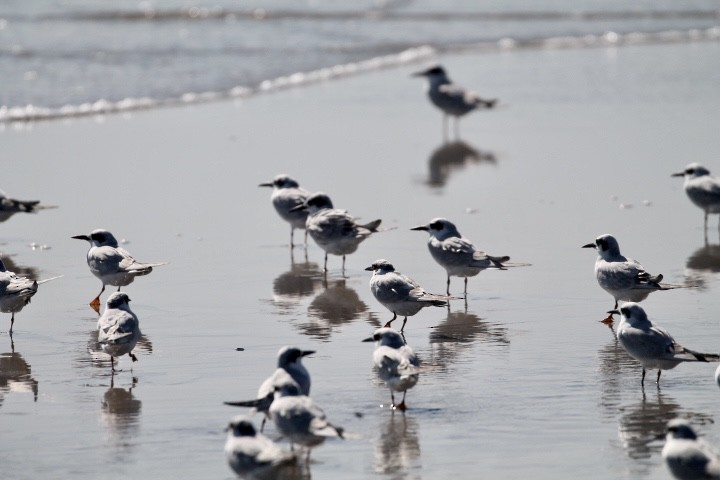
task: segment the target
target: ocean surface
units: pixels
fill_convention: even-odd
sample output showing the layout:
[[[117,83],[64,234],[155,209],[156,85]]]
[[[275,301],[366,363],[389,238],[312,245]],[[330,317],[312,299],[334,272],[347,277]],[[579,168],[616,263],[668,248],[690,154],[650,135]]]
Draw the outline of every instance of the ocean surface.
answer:
[[[665,1],[477,1],[291,1],[241,2],[237,1],[191,2],[183,0],[150,1],[8,0],[0,7],[0,121],[76,116],[244,96],[405,64],[431,61],[439,54],[469,50],[498,51],[520,48],[560,48],[610,44],[671,42],[720,37],[720,8],[715,0]]]
[[[720,174],[720,47],[712,2],[578,2],[568,5],[497,2],[478,10],[458,1],[454,11],[439,4],[367,4],[360,14],[338,4],[265,4],[262,15],[251,7],[219,4],[233,15],[191,13],[190,4],[59,3],[4,2],[2,35],[24,46],[28,55],[4,54],[13,72],[38,71],[37,81],[2,81],[4,104],[44,106],[60,120],[0,123],[2,191],[52,208],[0,220],[0,255],[11,270],[39,279],[63,276],[44,285],[16,318],[13,339],[8,336],[10,314],[0,314],[0,479],[235,479],[224,458],[225,428],[233,415],[248,411],[223,405],[222,401],[250,399],[275,366],[277,351],[286,344],[317,351],[303,361],[312,375],[311,395],[331,420],[353,434],[347,440],[330,441],[314,450],[311,461],[283,478],[382,480],[516,478],[671,480],[660,455],[667,420],[687,416],[702,437],[720,448],[719,388],[714,379],[715,364],[685,364],[664,373],[658,388],[652,372],[641,389],[641,367],[620,348],[610,327],[599,323],[614,301],[594,280],[595,252],[581,247],[605,232],[617,236],[622,252],[682,289],[652,293],[641,306],[689,349],[712,352],[720,349],[720,233],[716,214],[704,233],[702,212],[688,201],[676,173],[695,160]],[[467,301],[425,310],[408,320],[404,335],[425,366],[418,383],[408,394],[406,413],[388,410],[389,392],[372,371],[372,345],[361,342],[392,317],[370,293],[368,265],[383,257],[432,292],[444,292],[446,275],[426,251],[427,234],[409,229],[442,215],[480,248],[532,266],[483,273],[469,280]],[[137,364],[122,357],[113,376],[108,358],[96,351],[96,313],[87,305],[101,287],[86,265],[87,243],[70,238],[97,228],[109,228],[139,261],[169,261],[125,288],[144,335],[136,350]],[[269,189],[257,187],[282,172],[294,176],[306,189],[326,191],[338,206],[367,222],[380,217],[386,230],[366,240],[340,270],[341,258],[331,256],[323,275],[323,251],[311,241],[307,248],[289,249],[289,228],[272,209]],[[471,113],[461,121],[459,138],[443,139],[440,113],[427,102],[422,81],[409,75],[427,61],[441,61],[456,82],[500,100],[497,110]],[[176,105],[114,115],[85,115],[74,107],[144,97]],[[346,65],[337,80],[280,89],[278,77]],[[192,92],[227,92],[238,85],[258,93],[266,81],[273,95],[242,95],[225,101],[173,100]],[[212,36],[226,29],[254,41],[223,55],[227,39]],[[402,62],[362,62],[424,47],[431,50]],[[294,32],[295,40],[269,47],[281,31]],[[58,83],[42,78],[53,59]],[[462,281],[453,278],[452,293],[462,292]],[[29,120],[32,114],[23,106],[17,117]],[[98,60],[98,45],[111,56]]]

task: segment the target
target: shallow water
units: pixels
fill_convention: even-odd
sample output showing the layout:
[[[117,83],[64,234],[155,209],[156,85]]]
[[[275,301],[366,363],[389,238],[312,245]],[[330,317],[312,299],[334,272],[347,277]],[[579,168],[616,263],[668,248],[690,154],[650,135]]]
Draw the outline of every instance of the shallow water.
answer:
[[[602,35],[611,31],[611,42],[658,42],[657,34],[673,37],[702,36],[710,29],[717,40],[720,15],[716,1],[710,0],[684,2],[583,0],[570,3],[547,0],[533,2],[519,1],[379,1],[275,0],[262,2],[162,0],[118,0],[110,3],[99,0],[4,1],[0,17],[0,75],[4,80],[0,95],[0,122],[76,116],[106,112],[153,108],[169,103],[192,103],[220,97],[238,97],[291,85],[304,84],[431,58],[435,52],[451,52],[474,47],[499,51],[509,48],[544,45],[554,48],[568,42],[576,46],[605,42]]]
[[[319,447],[305,476],[319,478],[436,478],[440,476],[514,478],[529,473],[558,478],[670,478],[659,456],[665,421],[677,415],[688,416],[711,442],[720,445],[720,427],[714,422],[718,392],[711,365],[682,365],[664,374],[659,390],[650,382],[642,392],[639,366],[624,353],[601,320],[613,302],[593,279],[594,253],[580,247],[605,232],[617,235],[623,252],[673,283],[696,282],[701,287],[654,293],[643,304],[650,315],[691,349],[717,351],[719,305],[717,217],[712,218],[708,246],[704,245],[701,212],[690,204],[673,173],[696,160],[717,171],[720,53],[718,42],[586,50],[528,51],[443,58],[455,80],[500,98],[505,108],[471,115],[462,121],[462,144],[443,148],[439,114],[425,101],[419,81],[408,77],[411,69],[398,69],[248,100],[111,117],[19,126],[3,130],[3,190],[18,198],[36,197],[57,208],[34,215],[16,215],[2,224],[2,250],[17,266],[38,277],[65,276],[42,286],[30,305],[16,316],[13,354],[4,314],[0,342],[0,463],[4,478],[233,478],[222,455],[226,421],[241,410],[223,406],[222,400],[250,398],[273,368],[277,350],[288,343],[318,351],[305,362],[313,377],[312,395],[332,420],[360,437]],[[429,308],[407,321],[406,338],[428,368],[407,398],[410,409],[403,415],[379,407],[390,399],[371,371],[372,347],[360,341],[391,317],[369,294],[367,265],[383,257],[431,291],[443,292],[446,279],[425,248],[426,234],[408,229],[437,216],[453,218],[462,233],[492,254],[505,254],[533,266],[483,274],[470,280],[468,305],[454,301],[450,309]],[[97,315],[86,305],[100,287],[83,262],[87,245],[69,238],[101,226],[112,230],[139,260],[171,262],[126,288],[145,334],[132,375],[126,358],[112,380],[107,359],[89,354]],[[339,206],[368,221],[379,217],[390,230],[368,240],[347,260],[346,279],[340,275],[340,258],[330,257],[327,280],[321,275],[322,253],[314,244],[289,254],[288,229],[271,208],[268,191],[255,186],[284,171],[309,189],[326,191]]]

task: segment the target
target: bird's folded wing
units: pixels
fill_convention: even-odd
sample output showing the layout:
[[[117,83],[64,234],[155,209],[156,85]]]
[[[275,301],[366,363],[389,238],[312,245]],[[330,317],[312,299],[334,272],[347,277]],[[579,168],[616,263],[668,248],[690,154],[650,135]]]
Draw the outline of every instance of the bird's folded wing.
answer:
[[[474,254],[475,248],[472,243],[468,241],[461,238],[455,237],[450,238],[446,239],[442,242],[442,248],[443,250],[455,253],[465,253]]]

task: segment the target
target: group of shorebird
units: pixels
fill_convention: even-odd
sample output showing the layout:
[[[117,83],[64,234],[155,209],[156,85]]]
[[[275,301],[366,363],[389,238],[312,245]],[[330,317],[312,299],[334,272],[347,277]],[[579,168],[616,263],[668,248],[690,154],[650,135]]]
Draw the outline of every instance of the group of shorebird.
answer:
[[[138,361],[132,352],[141,336],[138,318],[129,307],[130,297],[119,289],[133,282],[136,277],[149,274],[155,267],[166,264],[164,262],[150,263],[137,262],[126,249],[122,248],[111,232],[103,229],[97,229],[86,235],[78,235],[70,238],[89,241],[90,245],[86,259],[91,272],[103,283],[100,293],[88,304],[99,314],[100,298],[107,285],[118,287],[118,291],[110,295],[106,301],[106,307],[97,322],[98,344],[101,350],[110,356],[111,369],[114,373],[116,359],[126,354],[134,361]],[[0,259],[0,312],[11,313],[11,321],[9,333],[12,342],[13,327],[16,313],[22,310],[36,293],[39,285],[60,277],[55,277],[39,281],[18,275],[14,272],[8,271]]]
[[[373,356],[374,368],[390,390],[392,409],[405,410],[406,391],[416,384],[421,371],[420,362],[402,334],[408,318],[428,306],[446,306],[449,300],[467,298],[467,279],[486,269],[501,269],[528,264],[510,264],[508,256],[493,256],[479,250],[449,220],[439,218],[411,229],[429,232],[428,248],[433,258],[447,271],[446,295],[430,294],[410,278],[396,271],[391,263],[383,259],[377,260],[364,270],[373,271],[370,281],[371,294],[394,315],[385,325],[364,341],[375,341],[376,347]],[[604,322],[611,324],[614,313],[621,316],[616,335],[622,347],[642,365],[642,385],[647,369],[658,369],[658,385],[661,371],[671,369],[685,361],[720,362],[720,355],[693,351],[678,344],[665,330],[651,322],[639,303],[652,292],[684,287],[662,282],[663,276],[649,274],[640,263],[622,255],[616,238],[607,234],[582,247],[596,249],[598,254],[595,266],[597,283],[614,297],[615,303]],[[310,378],[300,359],[312,352],[284,346],[278,354],[278,370],[261,385],[256,399],[226,404],[254,408],[273,420],[279,433],[295,444],[311,448],[331,437],[344,438],[343,429],[328,422],[323,411],[309,398]],[[309,193],[288,175],[278,175],[271,181],[259,185],[274,188],[270,199],[278,214],[291,225],[290,242],[293,249],[294,229],[305,229],[305,246],[309,235],[325,253],[324,269],[327,273],[327,254],[343,256],[342,270],[345,271],[345,256],[355,252],[361,242],[379,230],[380,219],[361,226],[344,210],[334,208],[327,193]],[[231,421],[225,453],[233,470],[241,474],[261,468],[272,468],[294,461],[295,457],[258,432],[246,417],[240,415]],[[719,478],[714,476],[694,477],[697,472],[720,474],[720,459],[707,444],[698,439],[687,421],[677,419],[670,422],[663,455],[671,471],[679,478]],[[720,213],[720,180],[710,177],[705,169],[693,163],[682,173],[689,197],[705,211],[706,221],[708,213]],[[450,296],[450,279],[453,275],[464,278],[464,297]],[[405,317],[400,332],[391,328],[391,323],[399,316]],[[403,394],[401,402],[395,403],[394,391]],[[258,460],[259,451],[268,452],[263,461]]]
[[[417,383],[421,369],[419,359],[405,341],[403,331],[408,318],[427,306],[446,306],[450,300],[467,298],[467,279],[487,269],[501,270],[528,264],[510,262],[509,256],[494,256],[477,249],[471,241],[461,235],[453,222],[442,217],[411,229],[429,232],[428,247],[433,259],[446,270],[447,288],[445,295],[427,293],[417,282],[395,270],[391,263],[380,258],[365,269],[371,272],[370,289],[377,301],[394,314],[391,319],[364,341],[376,343],[373,358],[374,367],[391,392],[391,408],[405,411],[405,393]],[[678,288],[683,286],[662,283],[663,275],[651,275],[638,262],[621,255],[617,240],[611,235],[602,235],[584,247],[598,250],[595,271],[598,284],[614,297],[615,303],[605,322],[612,323],[612,315],[621,315],[616,334],[622,347],[642,365],[642,384],[647,369],[658,369],[657,383],[662,372],[687,361],[720,361],[720,355],[696,352],[679,345],[669,333],[649,320],[643,308],[637,304],[654,291]],[[302,364],[302,358],[314,352],[286,346],[279,351],[276,371],[262,383],[255,399],[228,403],[235,406],[251,407],[272,420],[278,432],[295,445],[312,448],[330,437],[345,438],[343,429],[328,422],[323,411],[310,397],[310,375]],[[118,291],[110,295],[97,325],[99,346],[110,356],[113,370],[116,357],[127,355],[136,360],[132,352],[140,336],[138,317],[129,308],[129,297],[119,289],[163,263],[138,263],[107,230],[98,229],[72,238],[89,241],[87,262],[92,273],[102,281],[102,290],[89,304],[99,313],[100,297],[107,285],[118,287]],[[335,208],[327,194],[309,192],[287,175],[278,175],[272,181],[259,185],[273,188],[271,200],[278,214],[291,225],[290,244],[293,249],[294,229],[305,229],[305,247],[308,234],[325,253],[324,269],[327,273],[327,254],[341,256],[344,273],[346,256],[355,252],[360,243],[379,230],[380,219],[362,225],[344,210]],[[286,451],[256,430],[249,418],[238,416],[230,422],[225,450],[230,467],[241,476],[260,476],[297,460],[296,453]],[[720,478],[720,457],[706,443],[699,439],[686,421],[677,419],[670,422],[663,456],[676,478]],[[472,110],[494,108],[497,100],[487,100],[451,82],[442,66],[435,66],[415,75],[428,78],[428,99],[443,112],[443,132],[447,131],[447,117],[454,117],[456,135],[459,118]],[[674,176],[684,176],[684,188],[690,200],[704,211],[706,232],[709,214],[720,213],[720,180],[699,164],[693,163]],[[0,311],[11,314],[11,338],[15,314],[27,305],[41,283],[51,280],[35,281],[8,271],[0,260]],[[34,211],[38,202],[20,202],[0,194],[0,216]],[[450,280],[452,276],[464,278],[463,297],[450,296]],[[397,316],[405,317],[399,332],[390,327]],[[395,402],[395,392],[403,394],[400,404]]]
[[[373,356],[374,368],[390,390],[392,409],[405,410],[406,391],[416,384],[421,371],[420,362],[402,334],[408,318],[427,306],[446,306],[449,300],[467,298],[467,279],[486,269],[504,269],[528,264],[512,264],[508,256],[494,256],[477,249],[472,242],[460,234],[455,224],[442,217],[411,229],[429,232],[428,247],[433,259],[445,269],[447,276],[446,295],[427,293],[417,282],[397,271],[388,260],[378,259],[365,269],[373,272],[369,287],[375,299],[393,314],[392,318],[365,341],[373,341],[377,344]],[[657,383],[662,372],[686,361],[720,361],[720,355],[696,352],[681,346],[663,329],[652,323],[638,303],[654,291],[678,288],[683,286],[663,283],[663,276],[649,274],[640,263],[621,255],[617,240],[611,235],[602,235],[584,248],[596,248],[598,255],[595,266],[596,278],[600,286],[613,296],[615,303],[604,322],[611,323],[614,313],[621,316],[616,335],[622,347],[642,365],[642,385],[647,369],[658,369]],[[295,444],[311,448],[331,437],[344,437],[343,429],[328,422],[323,412],[309,397],[310,384],[309,375],[300,360],[311,352],[285,346],[279,353],[276,373],[264,381],[255,400],[225,403],[230,405],[252,407],[273,420],[279,433]],[[327,272],[328,254],[342,256],[342,270],[344,274],[346,256],[355,252],[360,243],[379,230],[381,219],[362,225],[344,210],[335,208],[327,193],[310,193],[289,176],[282,174],[259,186],[273,188],[271,201],[278,214],[291,225],[290,245],[293,249],[295,229],[305,229],[305,247],[308,234],[324,252],[324,271]],[[241,475],[260,469],[272,469],[296,459],[258,431],[246,417],[238,416],[230,423],[225,451],[231,468]],[[720,478],[720,458],[708,445],[697,438],[691,426],[685,420],[677,419],[668,425],[668,434],[663,456],[672,473],[679,478]],[[434,67],[418,74],[429,78],[429,99],[445,113],[443,125],[446,130],[448,116],[459,117],[476,108],[492,108],[496,101],[487,101],[451,83],[442,67]],[[705,229],[709,213],[720,213],[720,181],[699,164],[692,164],[676,175],[685,177],[685,190],[690,199],[705,212]],[[455,297],[450,295],[450,279],[454,276],[464,278],[463,297]],[[405,317],[399,332],[390,327],[397,316]],[[403,394],[401,402],[395,403],[394,391]]]

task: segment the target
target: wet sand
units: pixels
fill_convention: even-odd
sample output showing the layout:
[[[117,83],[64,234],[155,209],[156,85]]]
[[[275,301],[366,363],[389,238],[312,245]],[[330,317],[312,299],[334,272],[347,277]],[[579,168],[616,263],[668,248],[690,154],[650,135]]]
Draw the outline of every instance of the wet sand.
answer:
[[[412,68],[397,69],[247,100],[92,119],[4,128],[3,189],[12,196],[60,207],[33,215],[16,215],[2,224],[2,253],[40,277],[65,276],[44,286],[16,319],[12,354],[7,314],[0,326],[0,443],[3,478],[233,478],[223,458],[224,428],[236,411],[221,401],[251,397],[274,366],[276,351],[287,343],[318,351],[304,362],[313,376],[312,396],[332,420],[361,438],[328,443],[314,451],[307,478],[437,478],[441,476],[515,478],[529,473],[558,478],[670,478],[659,455],[665,421],[679,414],[689,417],[708,440],[720,446],[714,365],[683,365],[663,374],[660,390],[650,383],[640,390],[640,367],[621,350],[609,329],[598,322],[614,302],[593,279],[594,252],[579,248],[603,233],[614,233],[623,252],[672,282],[700,287],[652,294],[643,304],[650,316],[692,349],[714,351],[720,339],[717,216],[711,217],[707,246],[703,239],[702,212],[690,203],[673,173],[695,160],[719,174],[720,43],[696,43],[581,50],[526,51],[441,58],[454,80],[502,101],[497,111],[472,114],[461,121],[462,144],[443,145],[440,114],[429,105]],[[479,275],[469,280],[469,303],[425,310],[409,319],[405,336],[428,368],[407,398],[410,408],[404,415],[379,406],[390,398],[371,370],[372,347],[361,341],[391,316],[369,293],[367,265],[383,257],[434,293],[445,291],[445,274],[426,251],[426,234],[408,229],[440,215],[450,219],[481,248],[533,266]],[[102,227],[111,230],[139,260],[171,262],[126,288],[145,337],[134,366],[124,357],[112,382],[107,358],[89,354],[97,316],[86,304],[101,288],[85,265],[86,244],[69,238]],[[341,258],[330,257],[328,278],[322,276],[322,251],[315,245],[289,253],[289,228],[272,211],[268,190],[255,186],[284,171],[305,187],[329,193],[336,205],[367,221],[380,217],[388,230],[369,239],[347,260],[346,279],[340,273]],[[462,281],[454,278],[452,290],[460,293]],[[31,250],[31,242],[51,248]]]

